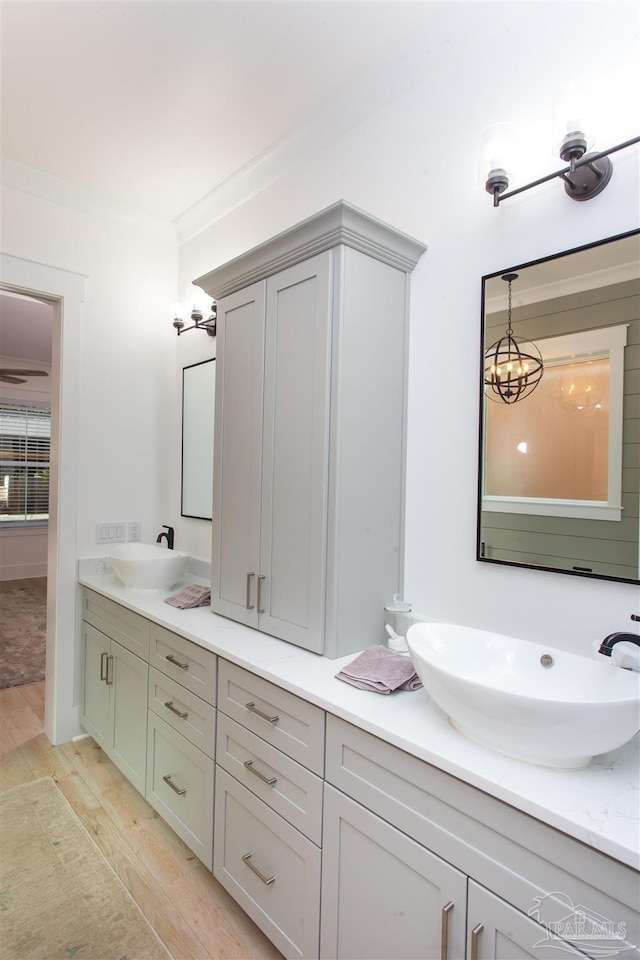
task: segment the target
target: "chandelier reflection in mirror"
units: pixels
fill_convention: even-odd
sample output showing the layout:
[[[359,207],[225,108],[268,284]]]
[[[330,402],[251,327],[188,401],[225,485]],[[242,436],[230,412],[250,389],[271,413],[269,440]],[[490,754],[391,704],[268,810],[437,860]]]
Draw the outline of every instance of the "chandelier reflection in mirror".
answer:
[[[508,321],[505,335],[489,347],[485,354],[484,373],[485,394],[490,399],[508,404],[514,403],[525,398],[531,394],[542,378],[544,369],[542,358],[539,350],[535,344],[522,338],[514,337],[512,327],[512,282],[519,277],[515,272],[502,275],[502,279],[508,283]]]

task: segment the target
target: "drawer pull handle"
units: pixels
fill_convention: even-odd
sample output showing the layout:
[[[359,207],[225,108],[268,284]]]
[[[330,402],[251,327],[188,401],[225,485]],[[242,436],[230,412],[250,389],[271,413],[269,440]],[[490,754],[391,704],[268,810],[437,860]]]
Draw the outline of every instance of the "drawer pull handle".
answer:
[[[183,663],[177,660],[173,654],[168,654],[170,655],[166,655],[166,659],[171,663],[181,669],[185,670],[189,668],[189,663]]]
[[[443,906],[442,911],[441,936],[441,956],[442,960],[448,960],[448,939],[449,929],[448,916],[454,907],[454,901],[449,901]]]
[[[101,652],[100,669],[100,681],[107,681],[106,659],[109,657],[107,652]]]
[[[172,780],[171,775],[166,775],[162,778],[175,793],[181,796],[186,794],[187,791],[186,788],[181,788],[175,785]]]
[[[113,676],[113,669],[114,655],[109,655],[106,659],[106,676],[105,680],[107,685],[113,685],[114,681]]]
[[[261,590],[263,581],[267,578],[263,575],[259,575],[257,579],[257,610],[258,614],[265,613],[265,609],[261,605],[262,602],[261,597]]]
[[[279,719],[278,715],[269,716],[269,715],[257,708],[254,701],[246,703],[245,707],[252,713],[272,724],[277,723]]]
[[[170,702],[165,702],[164,706],[173,713],[177,716],[182,719],[186,719],[188,716],[188,712],[182,712],[175,707],[174,706],[172,701],[168,701]]]
[[[243,766],[247,769],[267,785],[272,786],[277,783],[277,777],[268,777],[263,774],[253,766],[253,759],[244,762]]]
[[[249,853],[242,856],[243,861],[265,885],[269,885],[274,882],[276,878],[275,876],[267,877],[251,862],[252,853]]]
[[[247,609],[254,609],[254,605],[250,603],[251,596],[251,580],[255,577],[255,573],[247,573],[246,578],[246,600],[245,605]]]
[[[471,960],[478,960],[478,946],[479,936],[484,929],[484,925],[482,923],[478,923],[473,929],[471,933]]]

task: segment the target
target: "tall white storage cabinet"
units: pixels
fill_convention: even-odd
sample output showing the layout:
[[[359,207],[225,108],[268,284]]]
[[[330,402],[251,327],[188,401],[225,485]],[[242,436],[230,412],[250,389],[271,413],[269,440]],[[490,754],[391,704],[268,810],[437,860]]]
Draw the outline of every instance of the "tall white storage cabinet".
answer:
[[[212,568],[212,611],[333,659],[382,641],[382,607],[402,586],[406,388],[409,276],[426,247],[342,201],[195,281],[218,301]]]

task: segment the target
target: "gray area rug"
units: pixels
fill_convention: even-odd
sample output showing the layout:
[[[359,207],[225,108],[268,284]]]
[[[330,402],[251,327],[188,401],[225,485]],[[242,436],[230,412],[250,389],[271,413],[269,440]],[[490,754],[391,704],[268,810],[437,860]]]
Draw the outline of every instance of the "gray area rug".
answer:
[[[47,778],[10,789],[0,797],[0,954],[4,960],[165,960],[170,960],[169,954],[52,779]]]
[[[36,590],[22,585],[0,589],[0,689],[42,681],[45,677],[46,635],[46,599]]]

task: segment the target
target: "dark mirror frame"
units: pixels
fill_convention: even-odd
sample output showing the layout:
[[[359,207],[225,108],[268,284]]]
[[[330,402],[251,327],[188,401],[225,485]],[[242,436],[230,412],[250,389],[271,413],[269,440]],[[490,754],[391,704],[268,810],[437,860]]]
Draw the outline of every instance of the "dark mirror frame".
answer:
[[[214,407],[213,403],[210,410],[203,410],[196,406],[192,406],[191,401],[186,394],[186,380],[190,373],[196,369],[202,371],[206,365],[213,364],[211,370],[215,372],[215,357],[206,360],[197,362],[184,367],[182,371],[182,411],[181,434],[181,516],[197,519],[212,521],[213,483],[213,457],[207,467],[207,471],[211,478],[210,485],[209,510],[201,514],[192,512],[185,500],[185,469],[201,469],[201,465],[192,463],[191,459],[187,457],[185,450],[185,421],[194,415],[206,418],[206,425],[213,437]]]
[[[484,366],[486,319],[485,312],[487,281],[511,272],[516,272],[610,243],[639,235],[640,229],[630,231],[566,250],[541,258],[501,269],[482,277],[481,288],[481,324],[480,347],[479,402],[479,439],[478,456],[476,561],[510,567],[517,567],[599,580],[620,582],[632,584],[640,584],[640,580],[603,574],[487,557],[482,555],[482,508],[484,481],[484,405],[485,401],[484,380]]]

